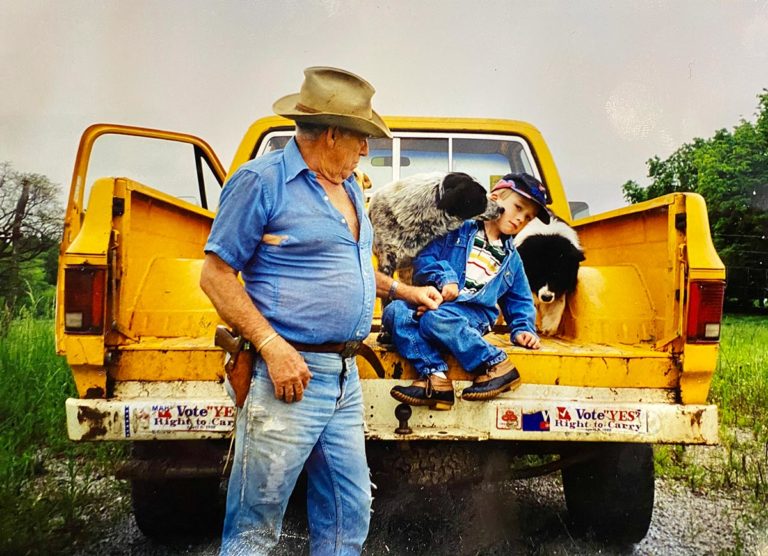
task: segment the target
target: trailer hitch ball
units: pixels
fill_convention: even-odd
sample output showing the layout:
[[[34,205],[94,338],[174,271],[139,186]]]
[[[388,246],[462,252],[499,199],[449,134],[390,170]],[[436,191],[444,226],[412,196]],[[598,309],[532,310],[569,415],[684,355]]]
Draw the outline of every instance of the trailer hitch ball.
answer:
[[[412,430],[409,425],[408,421],[412,414],[412,410],[411,406],[405,403],[400,403],[395,409],[395,416],[400,424],[395,430],[395,434],[411,434]]]

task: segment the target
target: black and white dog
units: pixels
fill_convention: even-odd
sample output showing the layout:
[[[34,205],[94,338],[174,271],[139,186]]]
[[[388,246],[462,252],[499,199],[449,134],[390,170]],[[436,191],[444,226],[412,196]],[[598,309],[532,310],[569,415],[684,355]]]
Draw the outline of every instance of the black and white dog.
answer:
[[[580,264],[585,258],[576,231],[561,220],[552,216],[550,224],[544,224],[538,219],[531,220],[515,238],[513,242],[523,262],[525,273],[531,287],[537,312],[537,327],[543,335],[553,335],[557,333],[564,310],[568,293],[573,293],[577,284],[577,275]]]
[[[374,252],[377,257],[379,270],[390,276],[397,270],[411,264],[413,258],[433,239],[459,227],[466,219],[494,220],[504,211],[496,202],[489,199],[487,191],[466,173],[435,172],[418,174],[401,179],[385,186],[372,195],[368,211],[374,230]]]

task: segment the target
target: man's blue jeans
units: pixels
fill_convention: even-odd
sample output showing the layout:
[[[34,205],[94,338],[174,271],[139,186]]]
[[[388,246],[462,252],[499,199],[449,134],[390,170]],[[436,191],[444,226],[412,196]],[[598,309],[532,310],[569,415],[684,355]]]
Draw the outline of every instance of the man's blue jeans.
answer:
[[[482,336],[491,329],[491,324],[485,311],[468,303],[445,302],[435,310],[426,311],[420,318],[415,318],[414,308],[399,299],[387,305],[382,316],[383,327],[392,334],[393,342],[398,352],[412,363],[421,377],[440,371],[447,372],[448,366],[440,352],[449,351],[467,372],[479,372],[506,359],[506,354],[500,349],[488,343]]]
[[[279,540],[287,502],[302,468],[306,467],[308,479],[307,505],[310,534],[310,550],[313,555],[346,555],[359,554],[368,531],[372,498],[370,477],[365,454],[362,392],[354,358],[347,359],[347,373],[342,374],[342,359],[338,354],[302,353],[313,375],[301,401],[290,404],[277,400],[264,361],[257,357],[249,395],[237,418],[234,461],[229,483],[221,555],[265,555]]]

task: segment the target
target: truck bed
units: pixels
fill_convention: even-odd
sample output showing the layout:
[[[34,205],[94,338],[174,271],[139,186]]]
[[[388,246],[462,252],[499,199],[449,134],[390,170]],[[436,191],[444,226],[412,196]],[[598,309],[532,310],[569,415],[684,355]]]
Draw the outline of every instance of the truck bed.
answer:
[[[542,338],[542,347],[538,350],[532,350],[512,345],[506,332],[485,335],[489,342],[505,350],[520,372],[524,383],[557,386],[582,386],[586,384],[597,387],[675,389],[679,378],[679,370],[674,355],[668,352],[654,350],[650,346],[583,342],[565,338]],[[384,373],[379,369],[374,369],[365,358],[358,358],[362,378],[380,378],[413,379],[417,376],[413,368],[394,351],[393,347],[378,344],[373,333],[367,341],[381,363]],[[455,380],[471,380],[472,376],[464,372],[452,358],[448,357],[449,377]]]

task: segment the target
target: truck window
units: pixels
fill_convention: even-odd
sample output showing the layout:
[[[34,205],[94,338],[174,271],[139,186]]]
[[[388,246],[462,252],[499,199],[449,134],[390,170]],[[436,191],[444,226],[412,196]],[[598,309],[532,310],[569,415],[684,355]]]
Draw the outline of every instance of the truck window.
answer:
[[[264,149],[258,154],[266,154],[278,150],[283,149],[293,135],[293,133],[275,133],[270,135],[264,143]]]
[[[400,166],[400,179],[419,173],[441,171],[447,172],[450,168],[449,147],[449,140],[445,138],[413,137],[400,138],[400,152],[401,160],[405,159],[408,163]]]
[[[581,218],[587,217],[590,215],[590,211],[588,203],[581,201],[569,201],[569,206],[572,216],[574,220]]]
[[[527,143],[519,137],[462,134],[394,132],[394,139],[369,139],[369,156],[360,160],[359,169],[368,175],[372,183],[372,189],[365,191],[369,197],[378,188],[395,180],[422,172],[449,171],[466,172],[488,189],[505,174],[512,172],[526,172],[540,178],[540,173],[535,165]],[[293,134],[289,131],[278,131],[269,135],[259,150],[259,155],[283,148]]]
[[[208,162],[192,144],[175,141],[144,137],[113,134],[104,134],[95,141],[90,157],[86,178],[86,189],[84,198],[88,198],[90,187],[96,179],[103,177],[124,177],[183,200],[194,205],[212,210],[217,209],[220,191],[220,185]]]
[[[525,172],[530,174],[534,173],[529,160],[520,141],[476,138],[454,138],[453,143],[452,171],[464,172],[472,176],[484,186],[489,189],[504,175],[511,172],[520,173]]]
[[[389,183],[392,179],[393,155],[393,140],[388,138],[373,138],[369,140],[369,156],[361,159],[358,166],[359,169],[369,176],[372,185]]]

